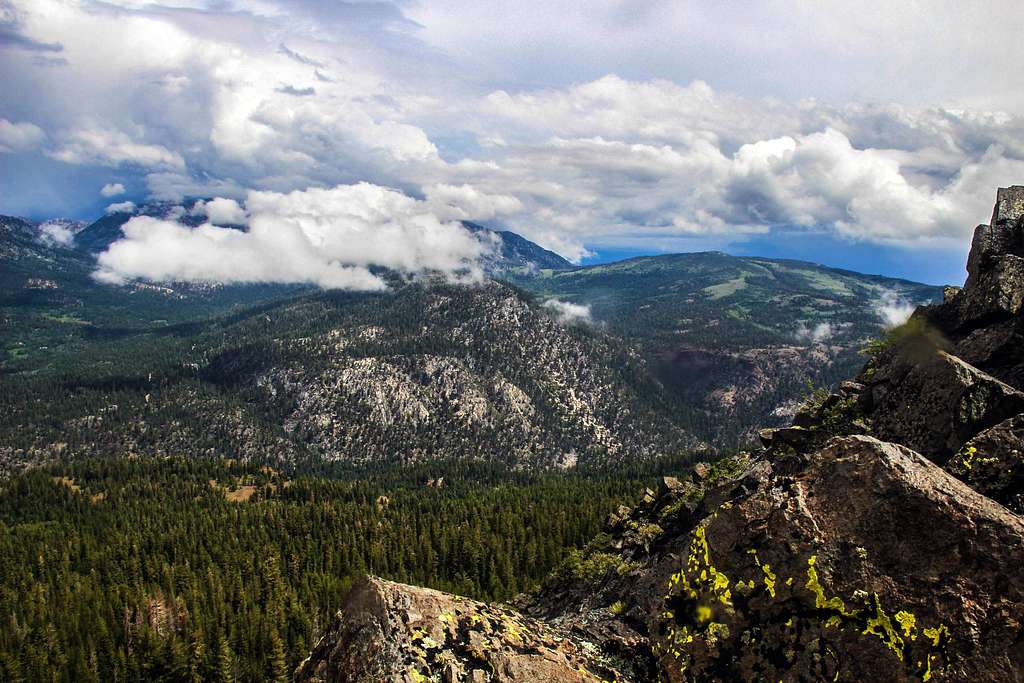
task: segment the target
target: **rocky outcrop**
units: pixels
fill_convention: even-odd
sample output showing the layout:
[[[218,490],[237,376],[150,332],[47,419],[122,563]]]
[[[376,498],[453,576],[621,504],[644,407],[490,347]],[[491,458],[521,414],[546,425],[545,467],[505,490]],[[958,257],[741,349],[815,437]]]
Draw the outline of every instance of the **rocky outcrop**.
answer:
[[[983,431],[966,443],[949,463],[946,469],[976,490],[1003,504],[1018,514],[1024,514],[1024,443],[1024,415],[1018,415]]]
[[[1024,302],[1024,185],[999,189],[991,223],[976,228],[968,263],[968,279],[963,289],[941,305],[921,308],[916,315],[949,341],[951,353],[1018,389],[1024,389],[1024,318],[1020,315]]]
[[[1007,418],[1024,411],[1024,394],[947,352],[935,349],[908,352],[907,345],[899,345],[886,353],[886,357],[874,361],[865,374],[870,376],[861,406],[870,419],[871,433],[879,438],[905,445],[942,464],[971,437]]]
[[[335,681],[353,683],[416,683],[430,680],[451,683],[458,681],[563,681],[567,683],[583,683],[614,679],[619,674],[588,644],[557,629],[507,608],[489,605],[435,591],[369,577],[353,589],[335,623],[296,672],[295,681]]]
[[[1014,344],[1020,335],[1024,290],[1016,263],[1024,257],[1024,187],[1000,190],[992,224],[977,229],[967,284],[940,305],[919,309],[910,322],[871,347],[869,360],[855,381],[842,383],[834,394],[816,394],[797,414],[790,428],[762,432],[763,451],[698,466],[684,478],[665,477],[657,491],[647,490],[637,506],[612,512],[602,533],[569,560],[540,590],[515,602],[527,623],[566,636],[584,654],[583,668],[597,674],[594,663],[611,662],[620,681],[1024,681],[1024,520],[1022,516],[1024,432],[1024,361]],[[350,651],[373,657],[393,652],[393,638],[379,629],[358,645],[349,634],[363,628],[363,612],[350,610],[313,656],[338,665],[324,680],[351,680]],[[529,674],[524,680],[492,668],[487,681],[574,680],[563,670]],[[445,629],[445,619],[417,621],[418,628]],[[406,623],[400,608],[376,620]],[[499,654],[511,646],[499,638],[491,644]],[[462,673],[443,679],[437,672],[435,680],[472,680]]]
[[[1005,568],[1024,560],[1024,522],[999,505],[966,487],[911,450],[863,436],[835,438],[796,472],[757,470],[714,496],[726,498],[689,533],[689,545],[665,583],[661,613],[648,624],[663,671],[669,680],[1013,680],[1024,665],[1020,629],[1024,615],[1024,574],[1007,575]],[[730,496],[736,488],[752,491]]]

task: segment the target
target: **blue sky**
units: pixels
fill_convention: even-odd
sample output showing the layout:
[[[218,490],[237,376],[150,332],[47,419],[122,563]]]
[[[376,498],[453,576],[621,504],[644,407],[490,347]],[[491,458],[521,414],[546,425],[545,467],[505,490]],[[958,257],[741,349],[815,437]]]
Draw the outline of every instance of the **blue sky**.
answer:
[[[312,266],[326,286],[364,286],[373,281],[344,270],[380,262],[425,267],[473,261],[479,249],[448,228],[462,218],[513,230],[578,262],[622,255],[717,249],[732,253],[796,258],[936,283],[961,281],[970,232],[988,217],[997,187],[1024,182],[1024,85],[1003,45],[1013,44],[1024,13],[1014,2],[892,4],[879,0],[851,3],[605,1],[524,3],[412,0],[390,2],[307,0],[0,0],[0,213],[95,218],[111,204],[200,196],[225,198],[213,214],[233,216],[250,227],[240,241],[211,224],[196,234],[173,222],[133,230],[106,263],[111,277],[197,277],[194,253],[215,253],[205,277],[281,280]]]

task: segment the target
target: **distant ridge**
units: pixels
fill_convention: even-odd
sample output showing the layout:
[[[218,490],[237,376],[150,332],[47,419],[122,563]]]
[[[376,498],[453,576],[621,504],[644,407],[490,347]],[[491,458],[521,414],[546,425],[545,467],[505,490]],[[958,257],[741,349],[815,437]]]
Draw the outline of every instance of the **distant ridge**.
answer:
[[[501,248],[500,253],[490,259],[488,265],[493,269],[503,270],[512,269],[550,269],[557,270],[573,268],[573,264],[556,253],[541,247],[535,243],[511,231],[494,230],[469,221],[462,221],[463,226],[474,233],[487,232],[494,234],[501,240]]]

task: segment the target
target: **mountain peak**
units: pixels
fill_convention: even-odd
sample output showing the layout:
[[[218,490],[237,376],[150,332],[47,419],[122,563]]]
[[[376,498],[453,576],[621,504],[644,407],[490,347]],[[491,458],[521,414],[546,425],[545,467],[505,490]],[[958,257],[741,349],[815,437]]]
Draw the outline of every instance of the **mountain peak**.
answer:
[[[1005,221],[1012,221],[1024,216],[1024,186],[1017,185],[1004,188],[998,188],[997,193],[997,197],[991,221],[992,225]]]

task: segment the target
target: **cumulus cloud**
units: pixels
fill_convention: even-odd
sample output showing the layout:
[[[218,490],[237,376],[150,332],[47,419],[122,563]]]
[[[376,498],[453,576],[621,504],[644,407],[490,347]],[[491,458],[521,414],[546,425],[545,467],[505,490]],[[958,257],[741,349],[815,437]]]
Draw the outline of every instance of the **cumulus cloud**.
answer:
[[[811,327],[807,325],[805,321],[801,321],[795,336],[798,341],[814,343],[823,343],[832,337],[835,331],[832,325],[826,322],[819,323]]]
[[[699,81],[683,87],[666,81],[630,82],[615,76],[565,89],[515,94],[498,91],[488,97],[484,109],[505,126],[504,145],[494,153],[502,159],[500,171],[481,171],[474,184],[485,189],[500,188],[524,200],[520,229],[542,241],[582,242],[597,235],[662,237],[669,236],[708,237],[767,233],[774,229],[828,231],[847,239],[896,244],[931,242],[960,243],[984,216],[994,187],[1024,176],[1024,150],[1017,141],[1024,130],[1024,118],[1007,114],[861,105],[836,108],[815,103],[791,103],[719,93]]]
[[[107,215],[118,213],[133,213],[136,209],[136,205],[131,201],[123,201],[125,202],[113,203],[106,207],[105,211]]]
[[[213,225],[242,225],[246,223],[247,218],[245,210],[233,199],[218,197],[208,201],[201,200],[196,202],[191,211],[192,215],[206,216]]]
[[[884,291],[875,303],[875,311],[886,328],[898,327],[908,320],[916,308],[914,304],[902,298],[895,291]]]
[[[100,281],[116,283],[135,278],[159,281],[246,283],[260,282],[308,283],[334,289],[375,290],[386,288],[383,279],[370,271],[370,266],[382,266],[405,273],[439,272],[457,281],[477,280],[483,277],[478,262],[490,247],[457,223],[443,221],[431,212],[427,203],[388,188],[363,183],[287,193],[260,191],[250,193],[245,203],[248,225],[246,230],[217,227],[209,222],[193,229],[172,220],[136,217],[123,226],[124,236],[98,257]],[[222,212],[221,219],[242,208],[229,200],[214,200],[203,205],[209,217]]]
[[[521,201],[512,196],[503,194],[487,194],[467,184],[457,185],[437,184],[423,188],[428,204],[437,216],[452,220],[464,220],[472,218],[478,220],[489,220],[498,216],[514,214],[524,209]]]
[[[108,198],[124,194],[126,190],[123,184],[119,183],[106,183],[101,189],[100,194],[104,197]]]
[[[560,323],[565,324],[579,324],[592,322],[592,315],[590,305],[577,304],[556,299],[549,299],[542,305],[551,312]]]
[[[45,132],[36,125],[29,122],[13,122],[0,117],[0,153],[12,153],[29,151],[39,147],[45,139]]]
[[[185,163],[181,154],[159,144],[149,144],[133,141],[130,136],[121,131],[90,127],[71,131],[57,148],[49,151],[49,156],[65,163],[79,165],[89,164],[107,166],[134,165],[146,168],[184,168]]]

